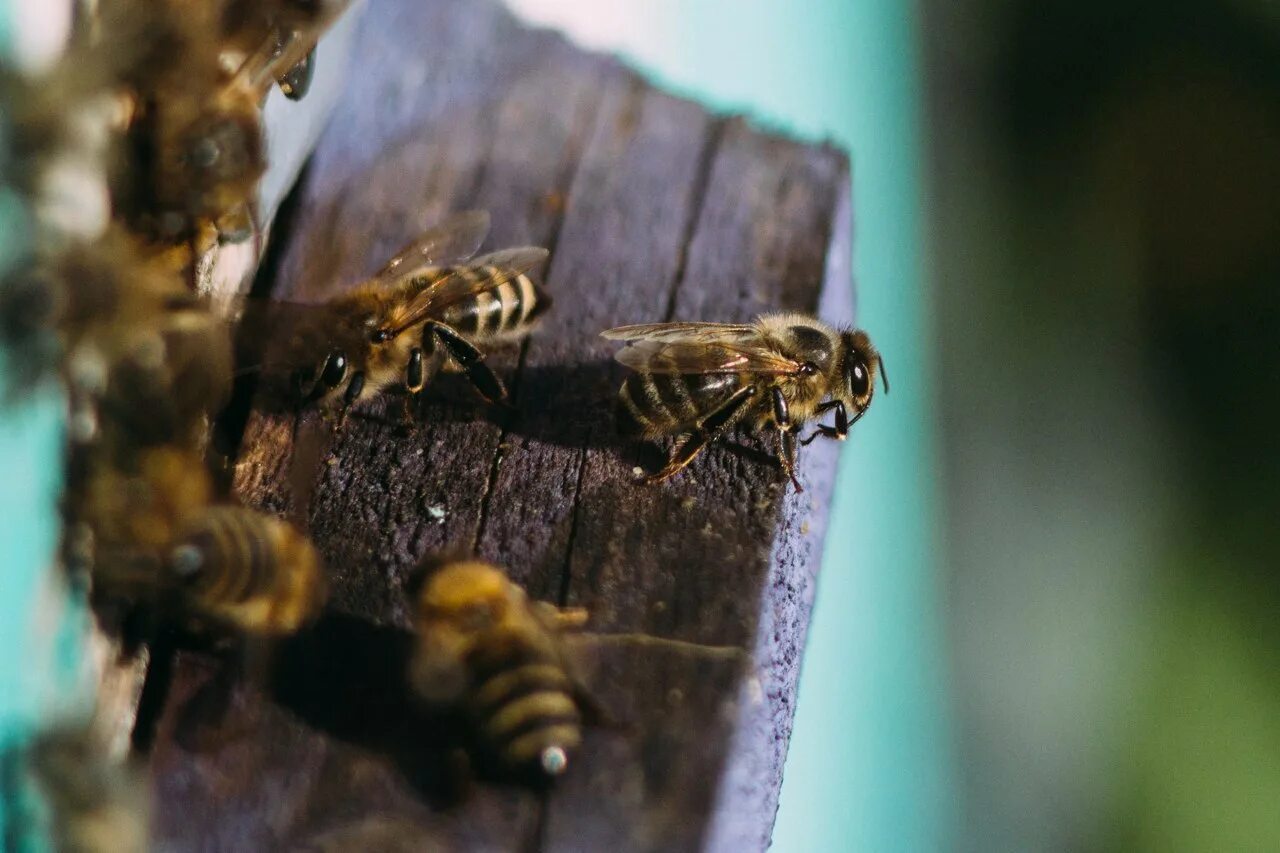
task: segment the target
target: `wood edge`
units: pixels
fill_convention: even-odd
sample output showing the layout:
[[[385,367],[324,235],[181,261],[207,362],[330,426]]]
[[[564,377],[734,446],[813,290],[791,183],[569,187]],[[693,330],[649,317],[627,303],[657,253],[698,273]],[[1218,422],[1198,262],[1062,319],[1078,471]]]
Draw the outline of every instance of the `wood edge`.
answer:
[[[738,715],[703,848],[714,851],[763,850],[770,847],[794,716],[797,690],[835,484],[839,444],[826,441],[813,443],[801,457],[799,475],[807,490],[802,494],[787,492],[763,590],[753,658],[753,672],[744,679],[737,698]],[[847,154],[835,152],[843,161],[818,310],[820,318],[839,326],[851,323],[854,315],[852,264],[852,195]]]

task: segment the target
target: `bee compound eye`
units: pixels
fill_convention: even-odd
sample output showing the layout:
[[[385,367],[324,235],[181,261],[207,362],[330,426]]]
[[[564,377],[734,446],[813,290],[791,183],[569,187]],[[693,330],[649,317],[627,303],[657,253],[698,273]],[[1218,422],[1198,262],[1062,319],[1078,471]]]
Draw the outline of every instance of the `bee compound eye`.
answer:
[[[856,397],[865,397],[869,392],[869,373],[866,363],[860,359],[856,359],[852,364],[849,371],[849,383],[851,393]]]
[[[345,377],[347,370],[347,359],[343,353],[335,351],[327,357],[321,372],[321,383],[328,388],[333,388],[339,385]]]

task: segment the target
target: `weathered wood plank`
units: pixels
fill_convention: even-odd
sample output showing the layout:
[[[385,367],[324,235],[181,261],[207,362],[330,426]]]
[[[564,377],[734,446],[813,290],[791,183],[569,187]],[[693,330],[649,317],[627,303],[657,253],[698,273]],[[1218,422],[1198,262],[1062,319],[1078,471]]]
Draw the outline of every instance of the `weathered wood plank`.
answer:
[[[392,849],[747,849],[768,839],[789,729],[795,682],[832,481],[835,447],[823,442],[802,451],[800,474],[809,491],[794,496],[754,438],[710,450],[685,476],[658,489],[637,486],[631,468],[658,460],[657,450],[615,438],[610,409],[621,375],[598,331],[615,324],[669,318],[733,320],[776,309],[815,311],[825,293],[827,316],[844,321],[848,311],[832,294],[847,294],[847,164],[839,153],[778,138],[654,90],[610,59],[581,53],[552,33],[520,29],[496,3],[385,1],[370,7],[357,54],[399,59],[357,69],[304,182],[275,291],[286,298],[317,299],[373,270],[405,240],[451,211],[483,206],[494,215],[493,246],[535,242],[554,249],[545,280],[557,305],[525,347],[490,357],[512,387],[516,413],[488,411],[457,383],[437,383],[411,429],[397,424],[394,398],[355,414],[340,437],[264,405],[251,415],[234,477],[241,498],[303,520],[329,564],[334,590],[330,613],[315,630],[282,646],[269,684],[248,685],[217,659],[187,652],[177,661],[152,755],[160,806],[163,840],[176,849],[303,845],[321,850],[362,838]],[[562,785],[545,803],[518,789],[481,784],[451,809],[432,796],[448,765],[447,734],[412,705],[402,680],[410,620],[405,585],[423,554],[461,544],[505,565],[536,597],[585,604],[598,632],[577,642],[589,686],[625,729],[595,731]],[[313,483],[306,497],[291,494],[297,470]]]

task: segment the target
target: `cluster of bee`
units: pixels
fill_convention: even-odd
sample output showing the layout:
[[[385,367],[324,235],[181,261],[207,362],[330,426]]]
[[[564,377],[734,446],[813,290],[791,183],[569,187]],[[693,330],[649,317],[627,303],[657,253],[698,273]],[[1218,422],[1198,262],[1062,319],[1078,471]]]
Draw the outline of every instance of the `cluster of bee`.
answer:
[[[96,126],[91,186],[107,188],[109,221],[45,242],[36,266],[54,294],[57,348],[70,404],[65,549],[66,563],[100,600],[181,616],[185,623],[240,634],[278,636],[296,632],[318,615],[326,598],[321,558],[303,534],[282,520],[219,496],[205,460],[210,421],[230,395],[234,368],[231,326],[191,291],[189,272],[193,254],[213,242],[242,240],[257,229],[252,197],[266,164],[261,109],[270,86],[302,98],[315,65],[315,40],[345,4],[336,0],[100,0],[96,14],[81,24],[87,51],[102,53],[103,44],[138,46],[132,55],[111,59],[110,85],[80,96],[70,124]],[[488,215],[476,211],[455,216],[411,242],[376,274],[281,331],[259,368],[282,379],[295,403],[344,416],[352,406],[394,388],[410,401],[442,371],[459,372],[487,402],[506,403],[506,388],[484,358],[487,347],[524,338],[551,304],[538,278],[547,250],[526,246],[475,256],[488,232]],[[618,391],[617,414],[623,430],[649,438],[683,437],[663,468],[644,479],[655,484],[677,475],[713,442],[740,426],[776,435],[780,467],[798,491],[796,448],[821,436],[841,440],[870,406],[878,379],[888,391],[883,361],[864,331],[832,327],[810,316],[780,313],[745,324],[663,323],[619,327],[601,334],[624,344],[616,358],[632,370]],[[497,566],[463,560],[436,569],[422,586],[410,684],[424,702],[462,709],[472,726],[476,756],[504,775],[548,780],[564,772],[592,709],[564,650],[563,632],[582,626],[586,613],[532,601]],[[833,420],[800,439],[801,428],[830,414]],[[19,113],[19,126],[43,126]]]
[[[10,401],[53,374],[61,377],[68,409],[62,557],[73,587],[87,590],[110,632],[130,613],[145,613],[204,633],[277,636],[294,632],[318,615],[325,597],[324,575],[317,550],[289,523],[220,497],[206,455],[209,420],[229,397],[233,377],[231,327],[191,292],[195,259],[217,240],[242,239],[259,228],[254,207],[258,180],[266,165],[262,109],[270,87],[278,85],[293,99],[306,94],[318,35],[346,3],[303,0],[99,0],[79,5],[60,59],[39,70],[0,67],[0,109],[6,120],[0,169],[6,213],[26,227],[8,229],[7,238],[25,237],[17,262],[5,255],[0,310]],[[122,772],[90,734],[60,732],[3,756],[5,801],[28,788],[41,800],[59,849],[142,849],[147,831],[141,797],[111,801],[126,786],[105,780]]]

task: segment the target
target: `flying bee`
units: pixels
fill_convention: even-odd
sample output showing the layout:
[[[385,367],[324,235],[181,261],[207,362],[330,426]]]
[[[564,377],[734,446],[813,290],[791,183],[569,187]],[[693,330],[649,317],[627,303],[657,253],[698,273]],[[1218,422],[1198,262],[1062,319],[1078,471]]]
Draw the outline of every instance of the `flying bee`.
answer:
[[[565,771],[571,753],[582,741],[582,724],[592,707],[573,674],[561,634],[566,630],[583,626],[587,612],[533,601],[500,569],[487,563],[469,560],[445,564],[429,577],[420,591],[417,615],[417,642],[410,666],[410,685],[423,700],[435,706],[461,707],[470,726],[478,758],[507,777],[546,783]]]
[[[798,491],[803,490],[795,476],[796,436],[799,426],[833,411],[834,426],[819,424],[815,433],[799,442],[806,445],[820,435],[844,441],[851,425],[864,415],[871,403],[878,375],[889,390],[882,359],[863,330],[837,329],[807,315],[789,314],[764,315],[751,324],[671,323],[625,326],[602,332],[604,338],[627,342],[615,358],[637,372],[625,378],[618,397],[619,422],[624,431],[652,438],[669,435],[688,435],[662,470],[645,478],[649,484],[664,481],[679,473],[710,443],[734,426],[744,424],[777,431],[780,464]]]
[[[187,521],[170,553],[169,566],[179,579],[184,599],[192,611],[247,634],[282,635],[294,633],[317,617],[325,602],[327,589],[320,557],[307,538],[288,523],[253,509],[230,505],[213,506]]]
[[[341,402],[343,409],[399,383],[411,395],[417,395],[441,369],[461,371],[487,401],[499,402],[507,396],[502,382],[487,364],[478,345],[515,341],[526,335],[550,302],[533,277],[549,255],[545,249],[532,247],[508,249],[472,258],[488,231],[489,217],[485,212],[471,212],[455,216],[406,246],[382,270],[349,292],[327,301],[316,322],[299,323],[288,337],[284,362],[293,366],[294,390],[302,402]]]

